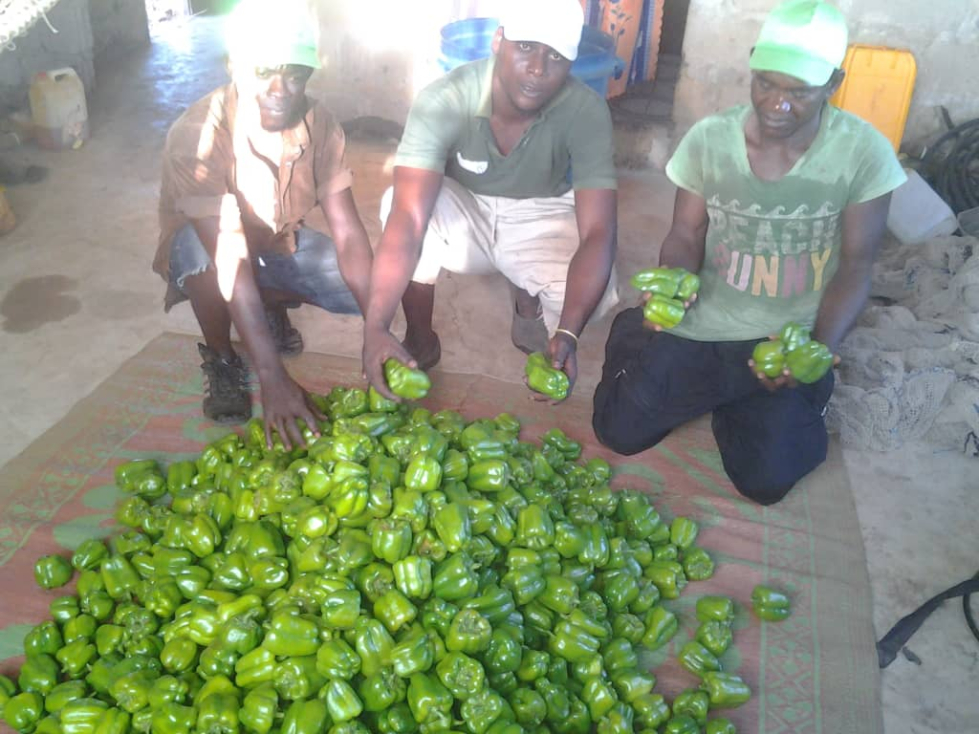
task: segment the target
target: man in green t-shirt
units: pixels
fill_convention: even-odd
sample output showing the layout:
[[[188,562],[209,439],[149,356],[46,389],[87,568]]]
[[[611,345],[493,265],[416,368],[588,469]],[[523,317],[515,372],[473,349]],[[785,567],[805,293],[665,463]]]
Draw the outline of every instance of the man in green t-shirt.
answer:
[[[389,357],[426,369],[439,361],[440,343],[432,323],[435,281],[442,269],[463,273],[501,272],[516,290],[511,339],[524,352],[544,351],[553,366],[575,381],[577,339],[586,324],[618,303],[612,268],[615,255],[616,190],[611,119],[607,104],[597,93],[569,74],[582,34],[583,16],[580,0],[539,0],[510,4],[492,41],[493,57],[463,65],[424,89],[412,106],[395,162],[393,189],[385,195],[381,215],[385,224],[373,267],[370,299],[365,321],[363,359],[366,378],[379,392],[390,396],[381,367]],[[403,345],[392,336],[389,327],[401,299],[408,325]]]
[[[751,106],[740,106],[702,120],[683,138],[665,172],[678,187],[671,230],[661,246],[660,265],[700,273],[701,287],[680,324],[668,331],[647,329],[639,307],[617,315],[607,345],[603,377],[595,393],[593,425],[599,440],[622,454],[636,453],[660,442],[674,427],[709,412],[727,473],[740,493],[762,504],[777,502],[806,474],[826,459],[827,439],[823,415],[834,384],[832,370],[814,384],[796,384],[786,373],[772,380],[757,372],[750,358],[755,345],[794,320],[813,330],[812,336],[834,351],[862,310],[868,295],[872,265],[884,228],[891,192],[906,179],[889,142],[867,123],[827,103],[842,81],[847,32],[844,18],[834,6],[813,0],[788,0],[770,11],[751,55]]]

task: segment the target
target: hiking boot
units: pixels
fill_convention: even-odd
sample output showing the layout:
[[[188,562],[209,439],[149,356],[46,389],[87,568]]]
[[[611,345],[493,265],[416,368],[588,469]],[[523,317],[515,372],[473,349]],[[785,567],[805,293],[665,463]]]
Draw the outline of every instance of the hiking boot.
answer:
[[[201,367],[205,378],[203,406],[203,412],[206,417],[215,422],[225,424],[243,423],[251,418],[251,398],[248,389],[247,371],[239,355],[230,360],[222,358],[215,352],[203,344],[198,344],[199,352],[203,360]]]
[[[548,343],[547,331],[543,318],[542,310],[539,304],[536,317],[525,317],[520,315],[515,304],[511,326],[511,340],[516,347],[526,354],[545,351]]]
[[[265,312],[268,324],[278,353],[285,356],[297,355],[303,351],[304,345],[301,333],[291,325],[285,304],[275,305],[265,305]]]

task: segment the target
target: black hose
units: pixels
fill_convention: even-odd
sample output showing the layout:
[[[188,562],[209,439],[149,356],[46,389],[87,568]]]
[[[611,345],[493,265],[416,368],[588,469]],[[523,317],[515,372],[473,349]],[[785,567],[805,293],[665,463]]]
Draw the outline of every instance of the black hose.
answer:
[[[966,621],[971,631],[977,640],[979,640],[979,630],[971,608],[971,600],[972,592],[963,595],[963,608]],[[974,577],[975,579],[979,579],[979,572]]]
[[[962,124],[948,131],[937,140],[926,153],[922,162],[922,173],[936,191],[956,213],[979,206],[979,117]]]

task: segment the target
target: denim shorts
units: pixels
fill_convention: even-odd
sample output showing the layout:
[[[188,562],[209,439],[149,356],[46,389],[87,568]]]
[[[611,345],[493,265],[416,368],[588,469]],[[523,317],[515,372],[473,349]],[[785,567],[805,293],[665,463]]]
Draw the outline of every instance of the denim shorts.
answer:
[[[335,314],[360,314],[358,304],[341,276],[335,244],[331,238],[315,230],[304,228],[296,232],[297,251],[291,255],[269,254],[253,255],[251,261],[259,289],[270,289],[295,294],[298,301],[313,304]],[[177,231],[171,243],[170,258],[170,283],[185,295],[183,284],[186,277],[204,272],[213,265],[213,261],[205,249],[192,225],[187,224]]]

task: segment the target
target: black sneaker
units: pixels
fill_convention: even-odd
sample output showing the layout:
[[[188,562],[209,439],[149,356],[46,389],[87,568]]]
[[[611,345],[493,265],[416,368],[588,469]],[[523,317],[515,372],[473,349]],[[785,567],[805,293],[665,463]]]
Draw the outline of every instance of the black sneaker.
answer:
[[[301,333],[291,325],[285,305],[270,306],[266,304],[265,310],[267,321],[278,353],[285,356],[293,356],[302,352],[305,347]]]
[[[248,382],[247,370],[241,360],[237,355],[231,360],[224,359],[204,344],[197,344],[203,361],[201,366],[205,379],[203,406],[203,412],[206,417],[218,423],[227,424],[244,423],[250,419],[252,410]]]

